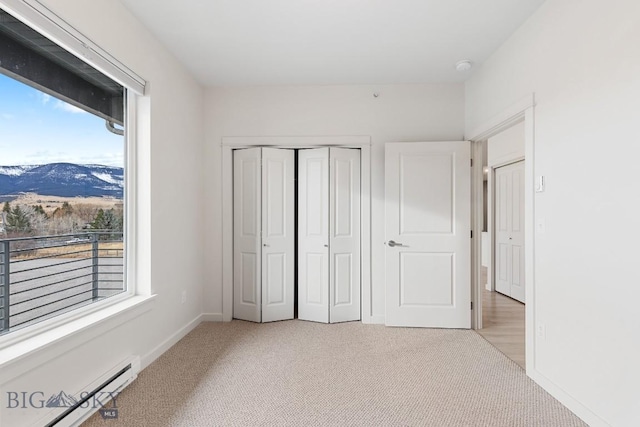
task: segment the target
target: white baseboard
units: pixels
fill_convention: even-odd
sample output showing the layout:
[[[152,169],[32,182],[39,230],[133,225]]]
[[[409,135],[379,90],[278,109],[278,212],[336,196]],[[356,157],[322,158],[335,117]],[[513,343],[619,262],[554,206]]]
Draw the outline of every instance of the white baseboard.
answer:
[[[611,427],[611,425],[605,421],[573,397],[542,374],[534,369],[527,371],[527,375],[531,378],[545,390],[591,427]]]
[[[201,321],[206,322],[222,322],[223,320],[223,314],[221,313],[203,313],[201,317]]]
[[[168,338],[155,348],[141,358],[141,370],[145,369],[148,366],[160,356],[201,323],[203,315],[201,314],[191,321],[186,325]]]
[[[385,316],[377,315],[379,316],[372,316],[370,317],[368,322],[365,323],[369,324],[379,324],[384,325],[385,323]]]

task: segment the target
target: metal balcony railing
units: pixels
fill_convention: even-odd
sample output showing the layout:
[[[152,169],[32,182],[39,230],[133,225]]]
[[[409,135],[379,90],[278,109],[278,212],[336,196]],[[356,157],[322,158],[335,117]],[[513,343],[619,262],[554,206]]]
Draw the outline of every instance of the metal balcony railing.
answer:
[[[122,232],[100,231],[63,235],[0,239],[0,335],[12,331],[120,293],[125,290],[124,273],[124,249]]]

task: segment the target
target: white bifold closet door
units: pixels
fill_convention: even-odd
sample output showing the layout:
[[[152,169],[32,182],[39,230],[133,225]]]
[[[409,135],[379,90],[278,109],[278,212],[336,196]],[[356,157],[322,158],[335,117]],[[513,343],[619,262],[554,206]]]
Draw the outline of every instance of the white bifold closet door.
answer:
[[[294,160],[294,150],[266,148],[234,150],[234,276],[234,318],[258,322],[292,319],[294,315],[294,257],[295,227]]]
[[[356,149],[332,148],[300,150],[298,161],[298,319],[328,323],[361,320],[360,298],[361,243],[360,232],[360,151]]]
[[[516,163],[495,169],[495,180],[495,286],[495,290],[521,302],[525,302],[524,244],[524,243],[524,160]]]

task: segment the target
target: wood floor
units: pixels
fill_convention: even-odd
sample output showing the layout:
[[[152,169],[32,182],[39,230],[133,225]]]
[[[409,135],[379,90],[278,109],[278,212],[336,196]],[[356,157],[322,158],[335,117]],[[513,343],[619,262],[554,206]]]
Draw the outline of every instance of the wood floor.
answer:
[[[496,292],[483,290],[483,329],[476,331],[488,341],[508,357],[525,369],[525,305],[517,301]]]

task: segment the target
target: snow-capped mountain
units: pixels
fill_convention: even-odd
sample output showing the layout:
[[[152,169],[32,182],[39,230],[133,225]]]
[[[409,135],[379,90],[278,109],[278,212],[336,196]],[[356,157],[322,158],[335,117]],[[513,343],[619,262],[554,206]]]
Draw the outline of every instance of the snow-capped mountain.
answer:
[[[53,163],[44,165],[32,166],[0,166],[0,195],[17,195],[21,193],[36,193],[42,195],[72,197],[109,196],[119,198],[123,198],[124,178],[123,168],[95,165],[82,165],[67,163]]]
[[[16,176],[20,176],[21,175],[25,172],[38,166],[0,166],[0,175]]]

